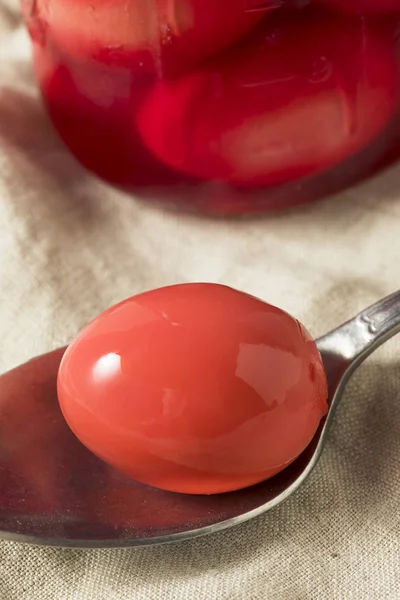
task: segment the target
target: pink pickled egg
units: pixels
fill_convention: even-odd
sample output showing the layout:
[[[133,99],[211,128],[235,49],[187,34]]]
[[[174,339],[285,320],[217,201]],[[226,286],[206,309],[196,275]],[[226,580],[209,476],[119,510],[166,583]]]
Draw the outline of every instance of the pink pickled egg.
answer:
[[[156,69],[162,74],[183,69],[223,49],[236,41],[250,30],[277,1],[271,0],[264,1],[262,9],[256,10],[256,3],[252,0],[195,0],[95,0],[91,2],[84,0],[37,0],[34,19],[29,8],[33,1],[23,1],[25,18],[34,30],[35,20],[44,23],[48,35],[59,48],[80,60],[95,59],[105,63],[129,65],[137,71]]]
[[[177,169],[207,180],[218,180],[241,185],[274,185],[328,169],[360,150],[382,131],[395,111],[397,98],[397,69],[394,44],[389,37],[370,27],[361,19],[345,19],[331,13],[305,12],[272,17],[260,25],[257,32],[248,36],[247,41],[184,77],[168,82],[160,82],[150,91],[137,117],[137,125],[148,148],[164,162]]]
[[[309,444],[327,410],[327,384],[321,359],[316,344],[302,325],[287,313],[246,294],[221,285],[205,284],[184,284],[158,289],[129,298],[103,313],[83,329],[67,350],[61,362],[58,378],[58,392],[61,409],[69,426],[84,445],[106,462],[139,481],[166,490],[194,494],[214,494],[243,488],[269,478],[289,465]]]

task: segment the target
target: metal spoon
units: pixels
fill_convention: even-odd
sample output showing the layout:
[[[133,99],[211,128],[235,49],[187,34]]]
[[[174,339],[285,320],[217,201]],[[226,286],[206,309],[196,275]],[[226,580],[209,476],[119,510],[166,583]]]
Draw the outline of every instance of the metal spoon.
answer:
[[[329,411],[310,445],[292,465],[270,480],[243,490],[215,496],[191,496],[165,492],[140,484],[118,473],[100,461],[80,444],[67,427],[59,410],[56,393],[56,375],[64,348],[39,357],[0,377],[0,537],[17,541],[69,547],[119,547],[171,542],[222,530],[261,514],[288,498],[304,481],[316,464],[324,447],[334,411],[353,372],[375,349],[400,330],[400,290],[372,306],[354,318],[318,340],[329,384]]]

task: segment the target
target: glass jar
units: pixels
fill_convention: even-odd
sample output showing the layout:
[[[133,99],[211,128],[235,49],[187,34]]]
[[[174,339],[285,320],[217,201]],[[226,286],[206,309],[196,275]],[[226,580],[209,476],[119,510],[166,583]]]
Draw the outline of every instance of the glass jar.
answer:
[[[63,141],[82,164],[105,180],[145,198],[166,199],[211,212],[236,213],[281,208],[327,195],[376,172],[396,158],[399,135],[399,58],[397,44],[397,18],[400,13],[400,0],[118,0],[22,0],[22,9],[33,43],[34,68],[51,118]]]

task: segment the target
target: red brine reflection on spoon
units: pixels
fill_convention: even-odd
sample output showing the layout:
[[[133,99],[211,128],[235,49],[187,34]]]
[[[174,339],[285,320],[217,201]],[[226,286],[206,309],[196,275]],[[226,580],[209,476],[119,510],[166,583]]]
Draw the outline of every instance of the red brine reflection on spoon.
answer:
[[[243,488],[269,478],[290,464],[308,446],[327,408],[327,390],[324,370],[315,342],[299,322],[283,311],[248,295],[220,285],[188,284],[159,289],[132,297],[100,315],[81,332],[64,355],[59,371],[58,391],[61,408],[68,424],[83,444],[105,461],[139,481],[167,490],[195,494],[214,494]]]

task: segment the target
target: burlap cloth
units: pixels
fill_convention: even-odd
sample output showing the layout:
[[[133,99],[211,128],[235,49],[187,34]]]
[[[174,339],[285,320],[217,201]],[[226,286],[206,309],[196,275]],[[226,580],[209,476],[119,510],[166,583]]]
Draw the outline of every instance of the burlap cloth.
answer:
[[[30,68],[28,40],[22,28],[14,0],[2,1],[0,13],[0,308],[1,371],[67,342],[91,317],[113,303],[140,290],[191,280],[221,281],[264,298],[298,316],[316,336],[399,286],[400,260],[400,167],[337,197],[278,216],[234,222],[214,221],[167,213],[154,206],[144,204],[100,184],[75,163],[56,138],[42,109]],[[383,346],[356,374],[342,403],[325,452],[315,472],[301,490],[277,509],[245,525],[201,539],[172,545],[120,551],[69,551],[26,546],[7,542],[0,542],[0,600],[240,600],[293,600],[338,599],[400,600],[400,337]]]

